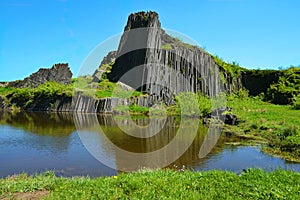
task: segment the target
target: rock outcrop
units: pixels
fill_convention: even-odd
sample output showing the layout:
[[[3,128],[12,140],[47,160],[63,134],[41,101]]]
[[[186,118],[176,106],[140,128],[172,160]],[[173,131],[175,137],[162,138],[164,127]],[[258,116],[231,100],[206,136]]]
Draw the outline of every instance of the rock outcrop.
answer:
[[[8,86],[13,87],[20,88],[29,87],[34,88],[48,81],[54,81],[63,84],[69,84],[71,83],[72,73],[70,69],[69,68],[67,63],[58,63],[60,64],[55,64],[49,69],[43,68],[39,69],[39,70],[23,80],[19,81],[16,81],[8,83]]]
[[[101,69],[101,65],[102,66],[106,64],[109,64],[115,61],[116,57],[116,51],[112,51],[108,53],[103,59],[98,68],[94,73],[92,76],[93,77],[92,82],[99,82],[102,76],[102,74],[106,71],[103,69]]]
[[[119,45],[115,62],[112,68],[112,72],[109,76],[110,81],[116,82],[120,81],[140,91],[147,93],[154,101],[147,102],[149,106],[157,101],[163,102],[168,105],[173,103],[175,94],[188,91],[193,92],[201,92],[206,95],[215,96],[225,89],[219,75],[219,69],[211,55],[200,48],[184,43],[166,34],[161,28],[157,13],[153,12],[141,12],[130,15]],[[164,45],[170,45],[166,49]]]

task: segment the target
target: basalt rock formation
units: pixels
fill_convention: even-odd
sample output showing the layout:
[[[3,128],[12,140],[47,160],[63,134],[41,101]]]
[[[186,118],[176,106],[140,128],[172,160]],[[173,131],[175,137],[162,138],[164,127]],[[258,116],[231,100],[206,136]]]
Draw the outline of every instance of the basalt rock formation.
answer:
[[[44,83],[48,81],[53,81],[64,84],[69,84],[71,83],[72,73],[70,69],[69,68],[67,63],[58,63],[60,64],[55,64],[49,69],[43,68],[39,69],[39,70],[23,80],[19,81],[16,81],[8,83],[8,86],[18,88],[22,88],[26,87],[35,88]]]
[[[101,112],[112,113],[114,107],[120,105],[130,105],[134,104],[139,106],[148,107],[161,102],[167,105],[173,104],[175,96],[181,92],[200,92],[205,95],[213,97],[222,92],[229,93],[235,92],[242,88],[249,90],[249,95],[259,95],[261,92],[266,93],[270,85],[278,82],[281,75],[281,71],[245,70],[240,70],[243,68],[238,68],[237,73],[225,64],[220,62],[213,56],[199,47],[191,45],[169,35],[162,29],[157,12],[139,12],[130,15],[121,38],[117,51],[109,52],[93,75],[93,79],[91,84],[100,81],[104,72],[105,72],[109,81],[115,82],[119,82],[124,90],[132,90],[132,88],[143,92],[145,95],[139,97],[123,98],[108,98],[96,99],[92,97],[85,96],[65,97],[63,96],[51,99],[48,98],[35,100],[27,109],[37,111],[57,111],[61,112],[65,111],[88,112]],[[42,69],[21,81],[17,81],[8,83],[0,83],[0,86],[23,87],[37,87],[41,84],[47,81],[53,81],[65,84],[71,83],[72,74],[67,64],[56,64],[50,69]],[[9,108],[12,104],[3,103],[6,100],[0,97],[0,110]],[[235,116],[225,116],[229,123],[236,123]],[[112,67],[110,73],[100,66],[108,65]],[[11,102],[22,107],[25,102]],[[288,99],[284,96],[284,100]]]
[[[219,68],[214,61],[213,57],[202,49],[198,47],[183,43],[177,39],[167,35],[165,31],[161,29],[161,25],[158,18],[158,14],[154,12],[140,12],[129,15],[116,55],[115,63],[109,76],[109,80],[115,82],[120,81],[140,91],[147,93],[150,97],[149,105],[158,102],[163,102],[168,105],[172,103],[175,95],[181,92],[202,92],[204,95],[215,96],[221,92],[225,92],[225,83],[222,83],[219,72]]]

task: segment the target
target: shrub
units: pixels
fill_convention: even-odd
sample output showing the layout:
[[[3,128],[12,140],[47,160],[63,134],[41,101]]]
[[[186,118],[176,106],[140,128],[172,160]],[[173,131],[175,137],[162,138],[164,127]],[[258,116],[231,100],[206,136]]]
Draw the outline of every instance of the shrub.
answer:
[[[245,89],[240,89],[236,94],[238,98],[243,99],[241,100],[245,100],[248,99],[249,95],[249,91]]]
[[[42,84],[37,88],[17,88],[13,90],[12,95],[12,102],[17,104],[19,106],[29,107],[35,100],[41,98],[54,99],[58,96],[66,96],[71,97],[73,92],[73,87],[72,85],[68,85],[60,84],[56,82],[47,82],[43,84]]]
[[[300,68],[295,67],[291,67],[291,68],[282,71],[280,76],[278,82],[272,84],[268,89],[266,95],[266,100],[269,100],[273,103],[280,104],[293,104],[294,100],[292,99],[296,96],[300,95]]]
[[[212,103],[210,98],[206,96],[204,96],[200,93],[196,94],[192,92],[182,92],[175,97],[177,104],[177,113],[184,116],[200,116],[201,118],[211,113],[212,107]]]
[[[65,95],[71,97],[73,92],[73,87],[69,85],[66,85],[62,84],[52,81],[51,81],[40,85],[35,91],[35,95],[37,96],[39,95],[45,97],[53,97],[57,95]]]
[[[140,106],[133,104],[135,105],[130,105],[129,107],[129,111],[133,113],[144,114],[148,114],[149,110],[149,109],[148,107],[144,107]]]
[[[293,98],[293,104],[292,102],[293,109],[298,110],[300,110],[300,94],[296,96]]]
[[[177,110],[178,114],[182,115],[183,116],[199,116],[200,114],[199,106],[197,97],[195,93],[191,92],[182,92],[175,97],[177,104],[178,108]]]
[[[212,103],[211,99],[207,96],[204,96],[200,93],[197,94],[197,99],[200,112],[200,116],[201,118],[206,116],[207,115],[211,113],[212,109]],[[214,109],[216,105],[217,107],[219,102],[215,101],[217,103],[214,105]]]

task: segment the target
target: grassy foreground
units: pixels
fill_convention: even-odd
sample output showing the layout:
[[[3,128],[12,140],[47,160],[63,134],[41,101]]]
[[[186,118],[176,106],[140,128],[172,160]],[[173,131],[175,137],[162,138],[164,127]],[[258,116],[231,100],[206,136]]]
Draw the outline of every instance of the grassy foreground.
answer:
[[[96,178],[80,177],[67,178],[57,177],[52,173],[49,172],[35,176],[28,176],[24,174],[0,179],[0,199],[5,198],[19,198],[23,195],[36,194],[42,194],[40,197],[47,199],[298,199],[300,195],[300,174],[295,172],[280,170],[272,172],[267,172],[257,169],[250,169],[238,175],[232,172],[218,171],[194,172],[188,171],[180,172],[169,170],[144,171],[133,173],[123,173],[117,176]]]

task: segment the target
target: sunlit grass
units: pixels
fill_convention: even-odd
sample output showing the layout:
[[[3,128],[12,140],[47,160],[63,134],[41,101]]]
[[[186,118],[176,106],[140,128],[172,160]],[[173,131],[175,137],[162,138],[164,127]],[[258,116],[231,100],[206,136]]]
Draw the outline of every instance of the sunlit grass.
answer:
[[[110,177],[101,177],[97,178],[81,177],[67,178],[57,177],[52,173],[48,172],[37,176],[28,176],[24,174],[16,176],[9,177],[5,179],[0,179],[0,197],[13,197],[15,192],[51,191],[49,195],[45,199],[297,199],[300,194],[300,174],[295,172],[280,170],[272,172],[266,172],[256,169],[250,169],[239,175],[231,172],[221,171],[191,172],[191,171],[178,172],[169,170],[159,170],[155,171],[147,170],[135,173],[122,173],[118,175]]]
[[[266,151],[281,155],[290,160],[296,161],[300,161],[300,117],[299,110],[295,110],[292,106],[286,105],[277,105],[268,103],[262,101],[257,98],[250,98],[242,100],[237,98],[235,98],[228,101],[228,106],[233,108],[232,112],[238,116],[239,122],[237,126],[227,126],[227,131],[233,131],[241,135],[249,136],[258,139],[264,140],[269,144],[265,149]]]

